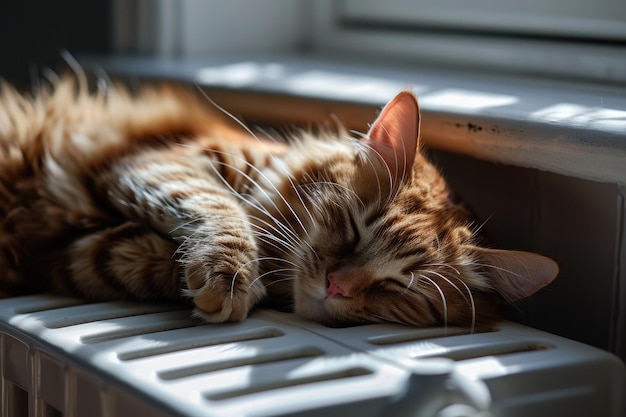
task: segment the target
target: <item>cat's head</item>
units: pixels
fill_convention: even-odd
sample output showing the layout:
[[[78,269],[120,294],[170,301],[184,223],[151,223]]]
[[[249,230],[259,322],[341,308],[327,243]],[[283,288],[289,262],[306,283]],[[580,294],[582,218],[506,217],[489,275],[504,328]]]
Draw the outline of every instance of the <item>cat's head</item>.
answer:
[[[422,155],[419,144],[419,109],[415,95],[403,91],[387,104],[365,137],[352,143],[351,151],[331,152],[313,167],[304,168],[295,189],[302,204],[298,213],[308,231],[302,236],[303,242],[293,261],[298,263],[298,276],[294,285],[295,311],[302,316],[331,325],[379,322],[397,322],[420,326],[446,325],[481,326],[494,321],[501,300],[512,301],[529,296],[552,281],[558,273],[558,266],[551,259],[533,253],[492,249],[480,246],[481,240],[468,212],[452,200],[446,184],[438,172]]]

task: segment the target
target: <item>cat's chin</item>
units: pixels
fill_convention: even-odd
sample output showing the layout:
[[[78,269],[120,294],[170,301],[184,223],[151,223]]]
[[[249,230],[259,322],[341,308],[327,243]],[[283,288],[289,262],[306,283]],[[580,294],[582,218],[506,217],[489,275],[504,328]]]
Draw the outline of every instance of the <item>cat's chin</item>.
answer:
[[[308,320],[314,321],[328,326],[338,321],[332,317],[328,310],[328,303],[336,302],[336,301],[326,298],[323,289],[316,294],[309,294],[305,292],[301,293],[300,296],[296,296],[294,310],[296,314]]]
[[[324,299],[319,300],[306,298],[306,300],[300,300],[295,303],[295,313],[303,318],[321,323],[325,323],[325,322],[330,320],[329,314],[324,307]]]
[[[358,323],[350,323],[341,319],[336,311],[341,309],[339,297],[304,297],[298,297],[295,304],[294,312],[301,317],[321,324],[325,326],[334,328],[341,327],[347,327]]]

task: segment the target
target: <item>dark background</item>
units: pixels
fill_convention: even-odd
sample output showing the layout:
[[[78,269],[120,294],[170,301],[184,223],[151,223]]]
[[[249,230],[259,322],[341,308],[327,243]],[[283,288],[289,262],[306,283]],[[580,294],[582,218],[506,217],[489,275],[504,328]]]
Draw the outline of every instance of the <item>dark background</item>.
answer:
[[[73,55],[84,53],[106,53],[111,51],[111,0],[5,0],[0,3],[0,77],[22,89],[27,88],[36,78],[41,76],[41,70],[47,67],[56,71],[64,64],[60,51],[66,50]]]

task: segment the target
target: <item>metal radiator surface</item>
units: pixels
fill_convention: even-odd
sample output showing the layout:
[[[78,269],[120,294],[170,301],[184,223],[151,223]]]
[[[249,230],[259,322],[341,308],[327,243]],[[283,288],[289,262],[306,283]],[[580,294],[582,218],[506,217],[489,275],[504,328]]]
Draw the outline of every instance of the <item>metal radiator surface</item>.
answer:
[[[210,325],[190,317],[190,311],[179,306],[116,302],[88,304],[78,299],[46,295],[39,295],[0,300],[0,324],[2,417],[112,417],[353,416],[514,417],[518,416],[623,417],[626,393],[624,364],[611,354],[589,346],[509,322],[501,323],[495,331],[471,334],[463,328],[438,328],[418,329],[396,325],[372,325],[334,329],[301,320],[295,315],[260,309],[241,324]]]

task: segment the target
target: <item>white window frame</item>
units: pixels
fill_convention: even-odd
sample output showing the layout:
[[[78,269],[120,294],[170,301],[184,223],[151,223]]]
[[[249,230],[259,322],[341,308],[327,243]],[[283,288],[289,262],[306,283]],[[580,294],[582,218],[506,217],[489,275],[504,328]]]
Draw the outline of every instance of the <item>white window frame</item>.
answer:
[[[497,0],[386,0],[231,0],[227,2],[208,0],[114,0],[114,20],[117,24],[113,39],[116,50],[137,52],[159,57],[197,58],[219,53],[280,53],[302,51],[324,54],[349,55],[372,61],[400,59],[418,64],[445,65],[450,66],[574,78],[597,82],[626,83],[626,3],[622,0],[599,0],[592,2],[577,0],[530,0],[526,2],[502,2]],[[560,5],[568,14],[559,17]]]
[[[611,20],[602,15],[596,18],[569,17],[558,20],[553,27],[548,27],[545,19],[538,26],[526,25],[524,20],[511,15],[507,22],[498,14],[492,15],[501,18],[498,22],[476,14],[466,18],[457,13],[446,15],[441,7],[426,7],[421,21],[419,17],[424,9],[419,6],[434,2],[398,0],[379,2],[367,0],[316,0],[313,11],[312,40],[315,49],[337,54],[351,53],[365,58],[375,56],[397,60],[402,59],[417,63],[440,64],[478,68],[489,71],[501,70],[581,79],[599,82],[626,83],[626,14]],[[570,26],[584,22],[586,30],[604,20],[606,30],[598,29],[584,31]],[[493,30],[504,37],[474,30],[490,23]],[[472,0],[486,6],[491,0]],[[564,3],[559,0],[548,0],[551,4]],[[599,2],[613,2],[617,0],[602,0]],[[366,25],[368,21],[381,24]],[[456,25],[456,30],[445,31]],[[592,7],[601,8],[596,2]],[[622,11],[626,7],[618,4]],[[413,27],[406,24],[413,21]],[[414,8],[407,7],[410,2]]]
[[[439,0],[435,2],[428,0],[387,0],[383,2],[376,0],[341,0],[336,3],[336,12],[343,19],[357,22],[399,24],[416,28],[432,28],[436,27],[460,30],[536,36],[551,36],[562,38],[594,39],[601,41],[626,41],[626,3],[621,0],[598,0],[593,2],[581,0],[532,0],[520,1],[482,0]]]

